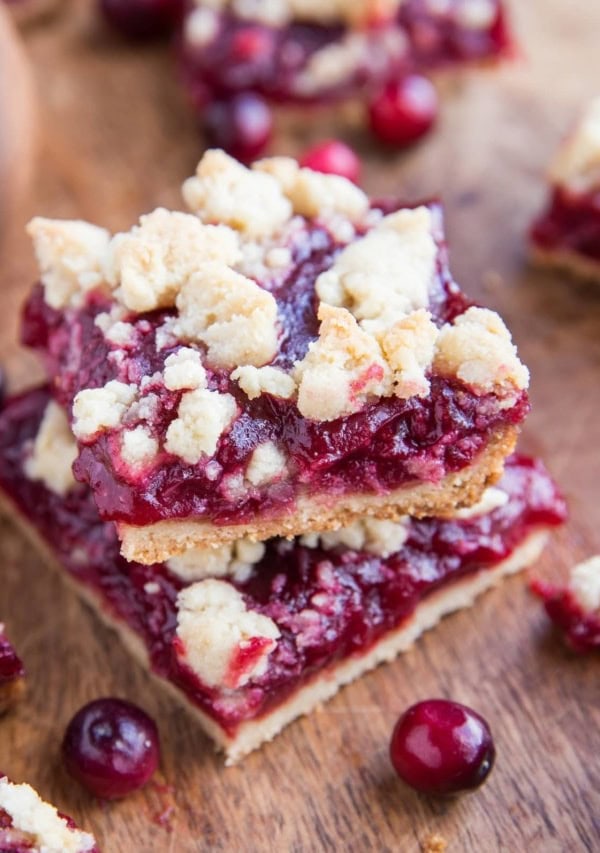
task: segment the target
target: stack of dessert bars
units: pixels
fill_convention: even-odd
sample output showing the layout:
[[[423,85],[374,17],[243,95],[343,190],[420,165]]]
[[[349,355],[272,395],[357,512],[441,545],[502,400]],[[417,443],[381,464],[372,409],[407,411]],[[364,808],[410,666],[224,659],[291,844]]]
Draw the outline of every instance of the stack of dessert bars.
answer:
[[[286,158],[266,159],[246,168],[220,150],[209,150],[182,189],[188,213],[156,209],[126,233],[115,234],[81,221],[33,220],[29,227],[41,273],[24,309],[22,339],[43,359],[49,383],[8,400],[0,416],[0,487],[4,505],[145,666],[190,708],[232,764],[368,669],[402,651],[445,614],[470,604],[480,592],[537,558],[550,528],[564,520],[564,502],[540,462],[511,454],[528,407],[528,374],[499,315],[470,303],[449,274],[440,205],[373,204],[357,186],[338,176],[315,173]]]

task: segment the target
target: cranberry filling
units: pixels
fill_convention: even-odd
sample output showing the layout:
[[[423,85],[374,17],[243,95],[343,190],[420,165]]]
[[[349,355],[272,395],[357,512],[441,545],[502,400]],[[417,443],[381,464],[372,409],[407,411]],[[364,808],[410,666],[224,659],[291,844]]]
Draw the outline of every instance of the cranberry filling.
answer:
[[[408,620],[421,600],[437,589],[472,572],[492,568],[508,557],[535,528],[560,524],[565,518],[565,503],[541,463],[517,455],[508,461],[501,487],[511,496],[507,504],[482,517],[462,520],[428,519],[410,522],[408,538],[401,550],[387,559],[352,551],[327,551],[302,546],[298,541],[272,540],[251,578],[236,585],[250,607],[274,619],[282,633],[264,675],[237,691],[221,691],[203,686],[192,672],[179,662],[173,648],[176,625],[176,596],[184,584],[163,565],[145,566],[122,559],[113,525],[100,521],[89,490],[79,486],[62,499],[40,484],[23,478],[22,461],[27,445],[35,435],[50,393],[44,388],[10,400],[0,416],[0,485],[21,513],[26,516],[73,578],[93,589],[111,614],[123,621],[144,641],[154,672],[178,685],[190,699],[232,734],[242,721],[264,715],[324,668],[351,655],[364,653],[385,634]],[[307,623],[305,610],[316,608],[317,618]]]
[[[432,12],[427,0],[404,0],[395,20],[375,23],[368,29],[363,62],[345,78],[328,84],[320,81],[314,90],[301,85],[302,76],[315,53],[325,47],[338,43],[348,33],[344,27],[294,23],[282,28],[273,28],[240,20],[229,14],[220,15],[217,36],[196,46],[184,40],[181,52],[183,74],[194,102],[198,107],[210,100],[226,98],[237,92],[251,90],[277,101],[324,101],[351,96],[357,91],[371,90],[412,70],[426,71],[449,65],[495,60],[511,52],[512,44],[501,0],[496,0],[485,19],[469,21],[465,19],[465,4],[451,0],[444,11]],[[385,53],[382,49],[382,32],[406,36],[406,47]]]
[[[583,194],[574,193],[564,188],[555,187],[548,208],[534,225],[531,232],[532,241],[543,250],[575,252],[600,263],[600,192]]]
[[[563,634],[567,643],[575,652],[585,653],[595,650],[600,650],[600,613],[596,612],[586,613],[568,588],[553,585],[540,580],[536,580],[531,583],[531,589],[543,602],[547,613],[550,619]]]
[[[202,462],[192,467],[165,452],[159,454],[153,467],[137,477],[120,464],[120,432],[109,430],[82,448],[74,470],[78,479],[91,485],[102,517],[141,526],[169,518],[208,518],[215,524],[241,523],[258,515],[275,516],[291,510],[298,495],[310,490],[311,494],[383,493],[416,481],[438,482],[446,475],[469,465],[499,427],[520,423],[529,409],[525,392],[510,409],[503,408],[493,395],[478,396],[458,381],[432,377],[430,396],[405,400],[390,397],[366,406],[356,414],[328,422],[309,421],[301,416],[294,402],[265,394],[250,401],[226,373],[215,371],[210,376],[211,387],[235,395],[241,413],[221,441],[211,469]],[[119,363],[111,356],[112,349],[93,319],[106,306],[105,297],[95,293],[83,308],[59,313],[48,307],[38,286],[27,303],[23,323],[22,341],[42,353],[59,402],[68,409],[80,389],[100,387],[112,379],[136,383],[162,369],[166,357],[175,347],[156,352],[156,334],[169,312],[162,311],[137,317],[138,344]],[[287,369],[305,354],[318,329],[314,283],[320,272],[330,267],[341,247],[324,227],[313,225],[293,247],[294,264],[285,281],[274,288],[282,333],[274,365]],[[250,457],[258,445],[271,439],[286,450],[289,479],[264,488],[232,489],[230,483],[242,480]],[[439,249],[438,274],[430,295],[430,309],[437,323],[451,321],[469,305],[449,276],[439,208],[435,206]],[[155,389],[161,408],[151,427],[162,447],[166,430],[177,409],[182,393],[167,391],[161,383]]]
[[[0,625],[0,687],[4,684],[11,682],[24,676],[25,672],[22,662],[15,652],[15,650],[5,635]]]

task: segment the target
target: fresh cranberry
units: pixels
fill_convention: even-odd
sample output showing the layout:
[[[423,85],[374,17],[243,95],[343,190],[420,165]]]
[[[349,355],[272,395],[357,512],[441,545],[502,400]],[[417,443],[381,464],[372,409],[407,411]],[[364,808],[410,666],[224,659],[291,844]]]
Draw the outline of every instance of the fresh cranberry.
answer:
[[[67,769],[71,775],[98,797],[109,799],[122,797],[144,785],[154,773],[159,763],[160,751],[157,727],[151,718],[137,706],[123,700],[112,698],[94,700],[79,710],[68,725],[62,744],[62,754]]]
[[[492,768],[495,757],[495,750],[490,729],[482,717],[466,706],[446,700],[430,700],[416,704],[402,714],[395,726],[390,745],[390,757],[395,770],[403,780],[417,790],[429,794],[452,794],[477,788],[484,782]]]
[[[391,145],[404,146],[414,143],[427,133],[436,121],[438,113],[438,97],[434,86],[428,79],[420,75],[413,74],[388,84],[383,90],[369,105],[369,112],[371,129],[380,140]]]
[[[305,153],[301,159],[301,165],[318,172],[342,176],[353,182],[358,182],[360,175],[360,160],[354,151],[346,144],[337,140],[329,140],[314,146]]]
[[[222,148],[241,161],[248,162],[259,156],[270,140],[273,124],[271,110],[263,98],[251,93],[241,93],[226,101],[216,101],[209,105],[203,115],[208,139],[211,144]]]
[[[169,34],[176,26],[183,16],[185,5],[185,0],[100,0],[100,8],[105,18],[111,26],[128,38],[136,40],[152,39]]]

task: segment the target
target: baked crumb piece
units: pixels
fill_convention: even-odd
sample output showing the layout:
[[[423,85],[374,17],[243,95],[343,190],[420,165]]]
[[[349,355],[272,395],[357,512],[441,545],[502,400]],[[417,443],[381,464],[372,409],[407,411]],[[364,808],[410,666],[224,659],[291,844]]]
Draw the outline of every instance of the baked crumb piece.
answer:
[[[351,549],[357,551],[364,551],[386,558],[400,549],[407,539],[408,533],[408,525],[406,521],[395,521],[365,518],[334,531],[319,533],[306,534],[300,537],[300,542],[307,547],[312,548],[321,547],[327,550],[333,550],[339,547]]]
[[[575,129],[560,149],[550,169],[550,180],[557,185],[564,185],[577,192],[587,192],[596,188],[600,187],[600,97],[596,97],[588,107]]]
[[[125,414],[137,395],[137,389],[135,385],[125,383],[112,379],[101,388],[95,389],[85,389],[79,392],[75,397],[73,405],[73,420],[72,429],[75,436],[81,440],[86,440],[91,438],[99,432],[119,426]]]
[[[527,388],[529,383],[529,372],[519,359],[509,331],[497,313],[486,309],[472,307],[456,318],[453,324],[444,326],[439,334],[433,368],[441,375],[456,377],[480,394],[493,393],[508,397],[519,391]]]
[[[264,486],[285,476],[287,472],[287,467],[286,456],[277,446],[274,442],[269,441],[261,444],[254,450],[245,473],[246,480],[252,485],[258,487]]]
[[[220,438],[237,414],[237,404],[231,395],[201,388],[184,393],[178,407],[177,418],[173,420],[167,429],[165,447],[167,451],[179,457],[189,464],[197,464],[203,456],[212,456],[215,452]]]
[[[194,0],[199,5],[208,6],[211,10],[218,11],[231,10],[237,17],[259,22],[267,26],[282,27],[294,21],[300,21],[324,24],[346,24],[352,26],[363,26],[372,20],[380,20],[391,17],[395,14],[402,0],[330,0],[326,3],[315,0]]]
[[[335,308],[321,303],[318,316],[321,323],[318,339],[310,344],[308,352],[304,359],[295,365],[295,378],[298,383],[298,409],[304,417],[315,420],[329,421],[358,411],[370,396],[381,396],[386,394],[390,385],[389,370],[383,358],[377,341],[359,327],[354,317],[345,308]]]
[[[140,224],[128,232],[115,235],[111,241],[107,269],[107,278],[112,287],[118,287],[117,296],[128,309],[139,313],[172,306],[179,291],[184,283],[208,261],[218,261],[224,264],[234,264],[240,256],[238,235],[230,228],[220,225],[205,225],[194,215],[158,208],[153,212],[140,218]]]
[[[445,838],[439,834],[435,833],[426,837],[421,845],[422,853],[445,853],[448,846],[448,844]]]
[[[572,569],[569,581],[569,589],[576,601],[585,612],[591,612],[600,611],[600,555],[596,555],[577,565]]]
[[[248,237],[266,237],[277,231],[293,215],[290,203],[285,197],[278,182],[271,176],[261,172],[248,169],[221,150],[209,150],[203,156],[197,168],[196,176],[186,180],[182,187],[183,197],[189,208],[207,223],[223,223],[241,232]]]
[[[234,370],[231,374],[231,379],[238,382],[240,387],[251,401],[264,393],[287,399],[291,398],[296,390],[296,383],[293,377],[281,369],[269,366],[264,366],[259,368],[249,365],[245,365]]]
[[[177,352],[169,355],[165,361],[165,367],[163,372],[165,388],[172,391],[205,388],[207,384],[206,372],[202,363],[201,355],[198,351],[188,347],[181,347]]]
[[[454,518],[465,520],[489,514],[496,509],[506,505],[509,499],[507,493],[501,489],[494,487],[488,487],[484,492],[480,500],[475,504],[469,507],[462,508],[453,513]]]
[[[32,238],[35,253],[40,270],[45,300],[50,307],[58,310],[79,302],[81,295],[98,286],[104,281],[104,267],[109,245],[110,236],[108,231],[82,221],[56,220],[36,217],[27,225],[27,232]]]
[[[66,818],[61,816],[53,806],[43,801],[34,789],[26,784],[13,784],[5,777],[0,777],[0,808],[5,810],[11,818],[13,827],[20,832],[30,836],[34,844],[44,853],[84,853],[95,849],[95,840],[91,835],[69,825]]]
[[[218,367],[234,368],[241,364],[260,366],[271,360],[276,355],[278,334],[277,321],[277,305],[273,295],[262,289],[252,280],[221,264],[210,262],[185,283],[176,299],[180,315],[174,331],[186,340],[203,343],[208,347],[207,358],[208,362]]]
[[[231,584],[215,579],[207,579],[188,586],[179,593],[177,601],[178,616],[176,649],[184,661],[206,685],[235,689],[260,676],[266,671],[269,656],[275,647],[280,632],[273,620],[255,611],[247,610],[243,597]]]
[[[157,455],[159,448],[158,442],[151,434],[146,427],[139,425],[134,428],[129,430],[125,430],[122,435],[121,456],[126,463],[134,469],[143,468],[152,462]]]
[[[24,472],[29,479],[42,481],[45,486],[56,494],[63,496],[76,485],[71,467],[77,456],[77,447],[64,410],[55,401],[50,401],[46,408],[30,454],[24,462]]]
[[[265,544],[261,542],[252,542],[246,539],[241,539],[216,548],[197,548],[191,549],[181,555],[169,559],[166,564],[169,570],[185,581],[196,581],[211,577],[218,577],[231,576],[236,581],[241,583],[247,580],[252,572],[254,565],[260,562],[265,552]]]
[[[365,216],[369,208],[369,201],[365,193],[345,178],[335,175],[320,173],[307,168],[301,168],[294,158],[274,157],[256,162],[252,168],[255,173],[273,176],[292,205],[294,213],[309,218],[318,218],[326,220],[329,215],[340,214],[354,222],[359,221]]]
[[[437,248],[432,235],[432,216],[429,208],[421,207],[414,210],[402,210],[385,217],[365,236],[348,245],[340,254],[331,268],[319,276],[316,283],[317,294],[324,303],[348,309],[360,323],[361,327],[372,333],[382,332],[414,310],[426,308],[429,302],[429,290],[435,271]]]
[[[426,396],[431,388],[427,374],[433,362],[438,331],[429,313],[422,309],[413,312],[406,317],[396,322],[392,327],[381,334],[379,338],[384,356],[393,374],[393,394],[403,400],[415,396]]]

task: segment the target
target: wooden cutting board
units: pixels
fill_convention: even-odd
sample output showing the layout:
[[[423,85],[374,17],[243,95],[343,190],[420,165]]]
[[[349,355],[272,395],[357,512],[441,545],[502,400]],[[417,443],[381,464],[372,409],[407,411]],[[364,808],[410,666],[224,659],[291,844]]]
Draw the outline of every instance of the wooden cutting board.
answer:
[[[8,523],[2,524],[0,610],[29,668],[29,697],[12,716],[0,723],[0,766],[17,780],[27,780],[97,835],[103,850],[148,853],[203,851],[416,851],[432,832],[444,835],[451,851],[554,853],[600,850],[600,700],[598,658],[577,659],[548,631],[544,613],[518,577],[484,598],[473,610],[451,617],[402,658],[349,687],[321,711],[289,727],[274,743],[227,770],[197,726],[136,667],[109,632],[52,576]],[[586,0],[533,0],[512,6],[527,60],[501,74],[472,76],[446,99],[440,127],[426,142],[405,156],[377,148],[366,136],[352,136],[365,159],[364,185],[373,195],[394,191],[410,200],[440,192],[444,200],[455,276],[473,296],[503,312],[533,373],[532,409],[521,447],[543,455],[568,495],[573,518],[539,563],[539,572],[555,573],[600,548],[598,441],[600,436],[600,290],[526,268],[523,232],[544,197],[543,170],[563,131],[595,88],[600,72],[600,5]],[[192,171],[203,146],[177,86],[167,49],[131,48],[108,36],[95,21],[91,1],[73,0],[62,15],[26,33],[42,104],[42,149],[30,208],[44,215],[85,217],[114,229],[130,225],[140,213],[159,205],[177,205],[179,181]],[[413,701],[443,695],[471,704],[488,718],[495,733],[498,757],[492,777],[479,793],[454,801],[436,801],[415,795],[394,778],[387,759],[387,741],[397,714]],[[118,804],[99,804],[70,781],[59,764],[59,743],[68,719],[84,702],[102,695],[120,695],[138,702],[156,718],[162,735],[164,787],[153,785]],[[26,239],[13,240],[1,263],[0,354],[14,388],[33,381],[39,370],[34,359],[15,346],[18,311],[35,272]],[[341,131],[332,123],[305,123],[302,136],[281,135],[275,150],[295,154],[310,140]]]

